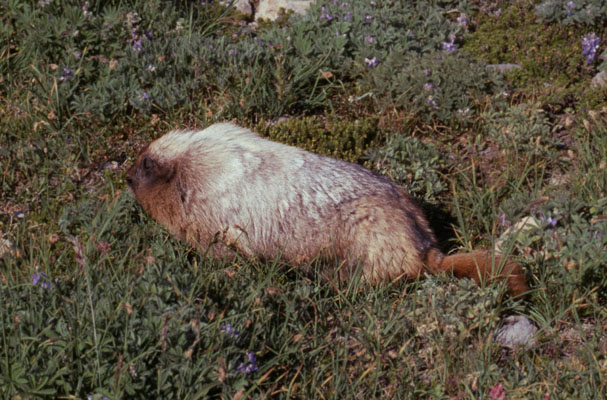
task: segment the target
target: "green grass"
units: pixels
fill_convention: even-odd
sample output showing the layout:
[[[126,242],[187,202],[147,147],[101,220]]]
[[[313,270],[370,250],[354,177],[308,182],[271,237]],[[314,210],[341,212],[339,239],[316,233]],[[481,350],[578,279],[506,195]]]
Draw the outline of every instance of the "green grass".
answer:
[[[266,22],[255,32],[242,27],[236,12],[201,2],[130,1],[114,2],[5,2],[0,5],[0,367],[0,397],[10,399],[59,398],[394,398],[505,398],[496,393],[501,384],[508,398],[603,398],[607,393],[607,104],[603,91],[588,88],[600,61],[587,65],[581,53],[581,35],[593,31],[605,40],[607,32],[601,25],[540,22],[527,2],[502,3],[500,17],[490,2],[464,1],[333,4],[315,5],[306,17],[287,15],[276,25]],[[144,144],[173,128],[200,127],[230,119],[279,141],[368,166],[404,185],[423,205],[445,251],[492,247],[496,242],[527,269],[532,290],[527,301],[510,299],[499,281],[480,288],[470,281],[445,276],[368,288],[355,280],[333,284],[320,276],[330,265],[315,263],[305,272],[278,261],[264,263],[241,259],[231,263],[209,258],[173,238],[145,214],[125,187],[124,174]],[[508,315],[525,315],[539,328],[535,348],[507,350],[494,343],[494,333]],[[524,70],[501,76],[484,69],[482,62],[518,62]],[[450,33],[456,35],[456,53],[441,50]],[[465,28],[456,21],[463,12],[468,16]],[[535,226],[520,226],[523,218],[536,220]],[[376,68],[365,64],[372,57],[379,59]]]

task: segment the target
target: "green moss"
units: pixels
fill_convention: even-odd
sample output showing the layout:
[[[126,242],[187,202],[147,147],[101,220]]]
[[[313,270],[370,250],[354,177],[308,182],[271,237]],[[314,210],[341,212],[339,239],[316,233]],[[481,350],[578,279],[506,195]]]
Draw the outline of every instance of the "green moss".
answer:
[[[365,156],[368,151],[383,142],[385,134],[378,129],[378,120],[374,118],[367,118],[359,120],[349,121],[340,120],[337,115],[329,115],[324,118],[315,116],[311,117],[294,118],[287,121],[267,126],[262,120],[254,129],[273,140],[296,146],[315,153],[357,163],[365,164]]]

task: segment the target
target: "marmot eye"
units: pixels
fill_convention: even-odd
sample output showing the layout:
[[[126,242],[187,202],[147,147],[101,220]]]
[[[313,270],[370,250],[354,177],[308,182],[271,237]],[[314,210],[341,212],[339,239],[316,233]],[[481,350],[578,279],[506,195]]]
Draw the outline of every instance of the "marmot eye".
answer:
[[[143,158],[142,162],[142,166],[144,170],[148,170],[152,168],[153,164],[153,161],[147,156]]]

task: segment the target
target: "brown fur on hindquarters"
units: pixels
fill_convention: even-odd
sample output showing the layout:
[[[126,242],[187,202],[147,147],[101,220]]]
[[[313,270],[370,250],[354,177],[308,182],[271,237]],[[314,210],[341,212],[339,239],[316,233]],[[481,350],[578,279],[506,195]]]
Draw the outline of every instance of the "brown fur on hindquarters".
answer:
[[[173,131],[153,142],[145,148],[127,174],[127,182],[144,209],[173,234],[205,251],[209,249],[218,257],[230,258],[234,249],[246,257],[273,259],[279,256],[285,261],[297,265],[305,264],[316,258],[339,259],[343,265],[339,272],[341,279],[349,279],[351,268],[360,264],[363,279],[372,283],[393,280],[403,276],[413,280],[426,272],[435,273],[452,271],[455,275],[479,280],[494,277],[491,271],[492,261],[490,253],[478,251],[468,254],[444,255],[437,249],[436,240],[422,212],[405,190],[389,180],[357,165],[307,152],[297,148],[266,140],[246,129],[225,123],[214,125],[204,130],[187,132]],[[499,277],[505,278],[510,292],[516,296],[528,290],[522,270],[518,264],[508,261]]]

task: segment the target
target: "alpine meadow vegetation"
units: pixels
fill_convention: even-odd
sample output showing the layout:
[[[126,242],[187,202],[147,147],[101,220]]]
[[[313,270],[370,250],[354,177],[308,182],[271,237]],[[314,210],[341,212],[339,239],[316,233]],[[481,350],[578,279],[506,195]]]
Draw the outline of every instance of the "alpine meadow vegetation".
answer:
[[[607,7],[603,0],[488,1],[484,0],[318,0],[304,16],[285,12],[275,21],[252,22],[231,7],[230,2],[142,0],[7,0],[0,3],[0,397],[10,399],[66,398],[81,399],[313,398],[572,399],[604,398],[607,394],[607,134]],[[173,128],[202,128],[219,121],[234,121],[271,139],[363,165],[403,185],[422,204],[445,252],[495,247],[525,268],[532,288],[527,299],[511,299],[500,281],[480,285],[446,275],[370,288],[357,281],[335,283],[322,278],[320,264],[305,273],[280,261],[215,260],[176,240],[148,217],[126,188],[124,174],[144,145]],[[509,348],[499,345],[495,335],[507,316],[525,316],[537,329],[533,344]]]

